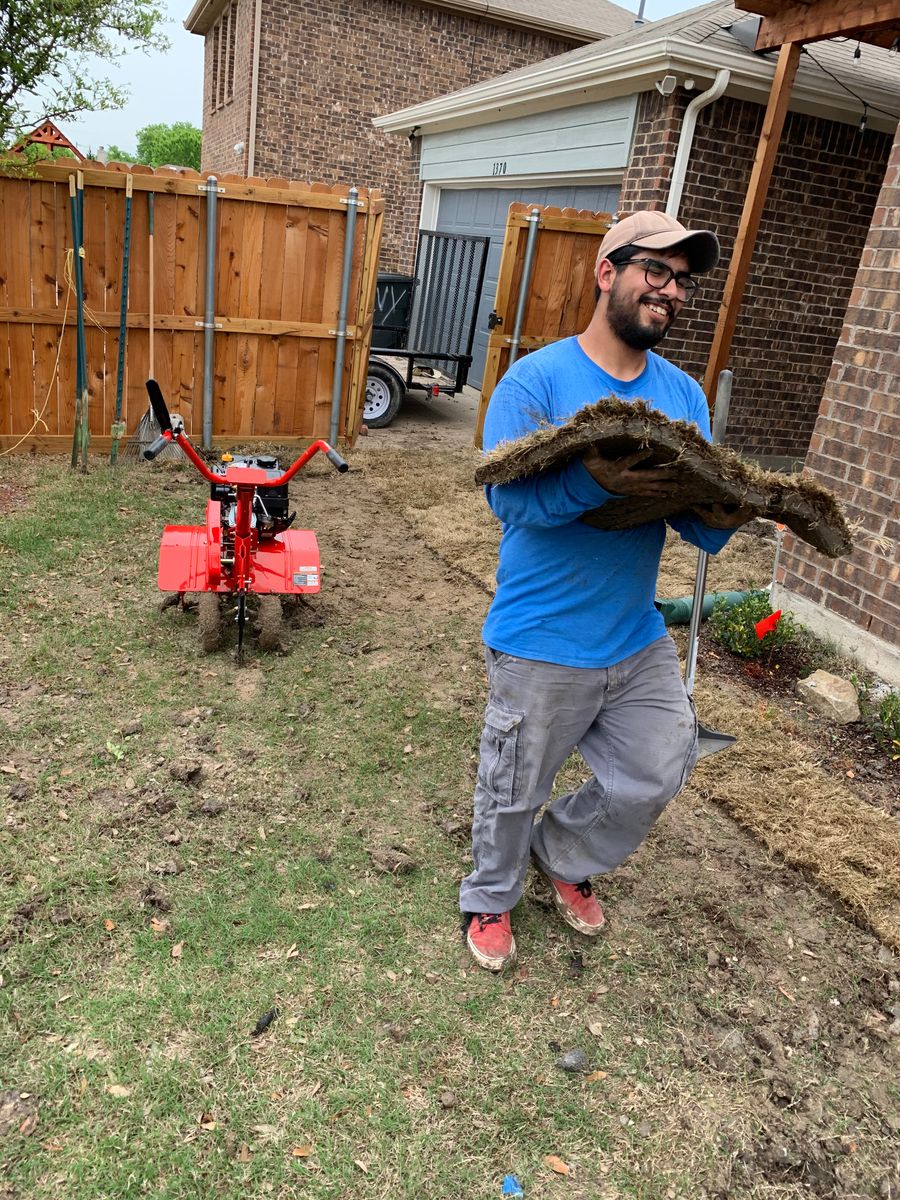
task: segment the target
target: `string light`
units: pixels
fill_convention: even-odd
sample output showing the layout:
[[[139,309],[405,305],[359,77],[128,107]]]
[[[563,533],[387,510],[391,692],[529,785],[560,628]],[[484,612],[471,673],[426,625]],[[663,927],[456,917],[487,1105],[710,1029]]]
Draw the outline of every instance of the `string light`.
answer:
[[[863,101],[863,111],[859,125],[859,131],[864,133],[867,123],[867,117],[868,107]]]

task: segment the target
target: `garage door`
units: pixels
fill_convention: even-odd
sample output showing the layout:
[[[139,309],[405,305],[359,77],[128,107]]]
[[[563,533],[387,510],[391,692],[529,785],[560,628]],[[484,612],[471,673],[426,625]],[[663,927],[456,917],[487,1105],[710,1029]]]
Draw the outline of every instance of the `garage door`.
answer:
[[[519,189],[495,188],[445,189],[441,192],[436,229],[442,232],[487,235],[491,238],[483,291],[478,313],[469,381],[474,387],[480,387],[486,358],[488,331],[487,319],[494,306],[500,261],[509,205],[515,201],[531,204],[570,207],[598,212],[615,212],[619,205],[620,189],[618,185],[594,186],[581,185]]]

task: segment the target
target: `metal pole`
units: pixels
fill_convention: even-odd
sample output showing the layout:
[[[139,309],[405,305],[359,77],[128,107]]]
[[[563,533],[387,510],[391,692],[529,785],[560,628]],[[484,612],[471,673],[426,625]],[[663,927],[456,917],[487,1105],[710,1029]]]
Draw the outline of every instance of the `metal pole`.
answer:
[[[709,556],[707,552],[699,550],[688,636],[684,683],[688,696],[693,696],[697,662],[699,635]],[[734,372],[725,369],[719,375],[712,426],[712,442],[719,445],[723,441],[727,424]]]
[[[510,342],[509,359],[510,366],[515,362],[518,356],[521,337],[521,333],[530,282],[541,211],[537,208],[533,208],[527,219],[530,223],[526,245],[521,281],[513,330]]]
[[[216,222],[218,187],[217,177],[209,175],[206,185],[206,213],[205,292],[204,329],[203,407],[203,449],[210,449],[212,444],[213,377],[214,363],[216,260]]]
[[[351,187],[348,194],[339,307],[337,330],[336,352],[332,396],[330,431],[330,442],[332,446],[337,446],[340,409],[342,390],[347,327],[347,317],[355,228],[359,193],[357,187]]]

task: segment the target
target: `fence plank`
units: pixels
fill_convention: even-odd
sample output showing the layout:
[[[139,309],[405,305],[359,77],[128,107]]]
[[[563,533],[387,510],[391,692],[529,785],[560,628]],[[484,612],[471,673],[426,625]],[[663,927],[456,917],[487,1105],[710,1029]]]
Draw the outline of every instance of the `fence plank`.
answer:
[[[179,196],[176,198],[175,235],[174,314],[201,317],[203,313],[203,279],[201,247],[206,245],[200,236],[200,199],[195,197]]]
[[[2,223],[9,227],[10,239],[5,264],[5,272],[7,279],[7,294],[11,303],[31,304],[32,300],[31,277],[32,273],[30,240],[27,234],[31,217],[31,190],[27,181],[19,181],[4,199]],[[34,371],[33,366],[33,336],[31,327],[9,327],[9,364],[11,387],[11,411],[8,420],[8,432],[17,432],[29,427],[33,420]]]
[[[316,395],[316,383],[318,375],[318,363],[322,344],[310,340],[301,342],[298,357],[296,388],[294,397],[292,430],[310,428],[314,437],[320,436],[315,427]]]
[[[244,216],[244,207],[230,200],[220,201],[218,216],[216,300],[214,313],[238,313],[240,301],[240,253]],[[216,408],[221,403],[223,410],[215,424],[216,429],[221,432],[240,429],[235,392],[237,381],[237,355],[238,347],[236,338],[222,338],[217,332],[215,340],[215,368],[217,375],[221,372],[221,388],[214,388]]]
[[[68,289],[64,278],[65,264],[62,222],[63,214],[57,200],[58,184],[50,182],[36,184],[32,189],[31,252],[32,276],[32,304],[36,307],[57,308],[62,297],[64,312]],[[60,330],[49,326],[36,324],[33,328],[34,378],[31,425],[35,434],[59,431],[59,409],[57,359]],[[19,435],[26,433],[26,429],[20,429]]]
[[[304,266],[304,274],[313,279],[323,280],[327,261],[329,236],[331,231],[328,215],[311,211],[308,218],[305,247]],[[299,317],[304,320],[326,321],[324,287],[304,287]],[[340,256],[332,259],[340,264]]]
[[[284,266],[282,286],[282,319],[300,321],[302,317],[302,309],[306,278],[307,257],[306,252],[310,213],[306,209],[293,205],[287,208],[284,248]]]
[[[254,415],[254,430],[260,437],[277,436],[281,432],[279,414],[276,409],[275,394],[278,353],[277,340],[270,338],[257,338],[257,354],[253,409]]]
[[[287,206],[267,206],[264,211],[263,245],[261,258],[262,268],[262,276],[259,311],[259,317],[265,319],[280,319],[283,313],[283,302],[282,297],[286,255]]]
[[[33,407],[31,417],[26,426],[15,431],[20,436],[25,435],[56,434],[60,431],[59,390],[60,385],[57,362],[60,334],[60,328],[36,324],[33,328],[34,376]]]
[[[300,348],[305,343],[293,338],[276,338],[276,373],[274,393],[274,404],[273,427],[289,436],[294,436],[296,431],[303,428],[303,424],[297,424],[295,416]]]
[[[351,374],[350,399],[344,432],[352,447],[358,434],[362,420],[368,359],[372,338],[378,258],[383,220],[383,206],[378,208],[373,204],[368,215],[364,219],[364,241],[362,251],[362,266],[359,279],[359,295],[356,307],[356,320],[364,323],[358,340],[352,344],[351,351],[353,366]]]

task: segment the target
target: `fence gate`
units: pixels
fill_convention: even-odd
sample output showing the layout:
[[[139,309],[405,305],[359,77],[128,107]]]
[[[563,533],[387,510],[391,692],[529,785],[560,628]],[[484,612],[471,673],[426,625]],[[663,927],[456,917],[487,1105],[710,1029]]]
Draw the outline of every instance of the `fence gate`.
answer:
[[[480,448],[485,415],[493,389],[510,364],[510,343],[518,332],[518,353],[530,351],[581,332],[588,324],[595,307],[594,268],[600,242],[615,220],[612,214],[516,203],[510,205],[498,278],[496,298],[474,439]],[[525,296],[519,330],[515,329],[519,312],[531,212],[539,214],[529,278],[525,280]]]
[[[489,241],[487,237],[419,230],[413,299],[407,347],[411,351],[432,354],[445,353],[457,356],[471,356],[477,310],[483,284]],[[454,370],[449,359],[433,364],[450,375]]]

